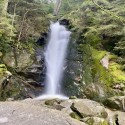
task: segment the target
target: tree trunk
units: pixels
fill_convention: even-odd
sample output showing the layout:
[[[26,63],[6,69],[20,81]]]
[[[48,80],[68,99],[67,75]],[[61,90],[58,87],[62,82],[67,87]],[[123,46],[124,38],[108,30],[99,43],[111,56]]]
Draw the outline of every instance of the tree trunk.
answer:
[[[0,5],[1,16],[6,16],[7,14],[8,2],[8,0],[3,0],[0,4]]]
[[[57,16],[58,15],[61,4],[62,0],[56,0],[56,4],[54,10],[54,15]]]
[[[15,4],[14,7],[14,11],[12,19],[12,25],[11,23],[12,27],[10,33],[10,42],[11,42],[13,47],[13,51],[15,62],[15,66],[17,67],[18,66],[17,57],[17,48],[13,40],[12,39],[13,34],[12,36],[14,24],[16,13],[16,8],[17,4]]]

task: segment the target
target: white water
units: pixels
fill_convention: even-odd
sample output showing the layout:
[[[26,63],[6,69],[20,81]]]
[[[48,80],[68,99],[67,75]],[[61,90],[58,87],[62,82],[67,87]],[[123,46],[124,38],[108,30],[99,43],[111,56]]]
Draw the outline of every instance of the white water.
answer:
[[[59,98],[64,99],[67,97],[63,96],[63,95],[61,91],[61,82],[63,74],[63,69],[65,61],[67,47],[68,45],[71,32],[66,30],[66,28],[62,25],[59,24],[59,22],[58,22],[51,24],[50,27],[51,30],[49,44],[48,42],[47,48],[45,52],[45,58],[47,70],[46,79],[46,89],[45,94],[37,98],[37,99],[54,98]]]

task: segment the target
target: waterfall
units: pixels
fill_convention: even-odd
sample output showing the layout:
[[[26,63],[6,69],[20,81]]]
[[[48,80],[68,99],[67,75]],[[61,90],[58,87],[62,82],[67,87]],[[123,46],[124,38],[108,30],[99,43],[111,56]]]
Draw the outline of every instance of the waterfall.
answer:
[[[61,79],[62,81],[64,67],[66,54],[67,48],[68,45],[71,32],[67,30],[64,26],[59,24],[59,22],[55,22],[57,23],[52,23],[50,26],[50,31],[51,29],[49,41],[45,52],[45,59],[47,71],[46,76],[46,80],[45,82],[46,86],[45,90],[45,94],[37,98],[56,98],[54,97],[61,98],[65,98],[62,93],[61,90]]]

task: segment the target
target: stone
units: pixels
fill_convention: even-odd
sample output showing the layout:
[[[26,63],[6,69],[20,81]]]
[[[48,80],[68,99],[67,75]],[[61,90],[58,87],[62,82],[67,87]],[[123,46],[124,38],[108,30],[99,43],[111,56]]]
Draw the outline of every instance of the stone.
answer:
[[[67,25],[65,26],[69,25],[70,21],[69,23],[69,20],[65,19],[61,19],[60,21],[59,19],[59,23],[62,25]]]
[[[91,100],[85,99],[78,99],[74,100],[71,106],[71,109],[75,112],[81,116],[81,119],[83,117],[92,116],[96,116],[102,118],[106,118],[107,116],[107,112],[106,112],[104,107],[102,106],[97,102]]]
[[[70,96],[69,99],[77,99],[77,97],[75,96]]]
[[[92,84],[94,83],[87,85],[84,90],[84,94],[85,94],[87,98],[92,99],[100,99],[106,97],[107,94],[105,89],[102,85],[96,84]]]
[[[31,58],[31,54],[24,50],[23,51],[17,52],[17,64],[19,69],[21,69],[31,65],[33,63],[33,59]],[[3,62],[8,66],[14,68],[16,67],[14,55],[12,49],[11,52],[7,53],[3,56]]]
[[[14,98],[7,98],[6,101],[14,101]]]
[[[18,102],[0,102],[0,117],[6,117],[8,121],[7,121],[5,125],[20,125],[18,124],[25,125],[87,125],[86,123],[78,121],[78,120],[73,119],[64,113],[57,110],[50,109],[45,107],[42,107],[35,105]]]
[[[60,111],[61,112],[67,116],[69,116],[80,121],[85,122],[89,125],[115,125],[116,123],[116,122],[120,124],[118,125],[124,125],[125,121],[124,116],[125,116],[125,112],[119,111],[113,111],[107,108],[105,108],[101,105],[97,102],[91,100],[85,99],[73,99],[65,100],[53,99],[49,100],[50,101],[52,105],[51,106],[47,105],[45,105],[45,101],[47,101],[47,100],[38,100],[32,99],[28,98],[30,99],[26,99],[22,101],[20,101],[20,102],[25,104],[37,106],[43,108],[47,108],[56,110],[55,105],[59,105],[63,107]],[[80,105],[77,104],[77,110],[72,109],[72,106],[70,106],[74,103],[80,103]],[[104,111],[102,110],[100,111],[101,108],[98,107],[101,106],[104,110],[105,111],[101,114],[103,115],[98,115],[102,113],[98,113],[102,111]],[[84,113],[87,115],[83,117],[82,115],[81,117],[82,113]],[[87,112],[88,110],[88,113],[85,112]],[[57,110],[59,110],[58,108]]]
[[[3,123],[4,123],[8,122],[8,118],[6,117],[0,117],[0,124]]]
[[[4,56],[3,55],[2,51],[1,53],[0,51],[0,57]]]
[[[120,110],[125,111],[125,96],[113,96],[115,97],[108,98],[103,101],[103,104],[109,108],[116,110]]]
[[[84,119],[80,120],[88,124],[89,125],[109,125],[107,120],[103,119],[105,118],[93,117],[85,117],[87,118],[82,118]]]
[[[106,68],[108,71],[109,65],[109,53],[107,53],[101,60],[100,62],[104,68]]]
[[[108,118],[107,119],[110,125],[125,125],[125,117],[124,119],[125,115],[125,112],[118,111],[114,111],[107,109],[106,110],[108,114]]]
[[[41,34],[40,38],[35,42],[40,46],[41,46],[45,45],[47,38],[48,34],[46,33],[41,33]]]
[[[59,110],[61,110],[66,107],[63,107],[61,104],[60,106],[61,100],[57,99],[52,99],[50,100],[45,100],[45,105],[51,106],[53,108]]]

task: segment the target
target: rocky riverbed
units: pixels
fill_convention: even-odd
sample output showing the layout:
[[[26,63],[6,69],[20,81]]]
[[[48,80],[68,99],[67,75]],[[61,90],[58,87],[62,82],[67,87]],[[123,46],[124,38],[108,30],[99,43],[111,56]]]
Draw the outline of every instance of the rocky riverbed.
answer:
[[[65,100],[55,99],[45,100],[25,99],[27,100],[19,101],[12,101],[0,102],[0,124],[5,125],[125,125],[125,118],[124,120],[125,112],[121,109],[114,109],[114,107],[111,109],[105,107],[104,105],[94,101],[87,99],[71,99]],[[120,105],[115,101],[117,100],[114,100],[114,104],[116,102],[117,105]]]

